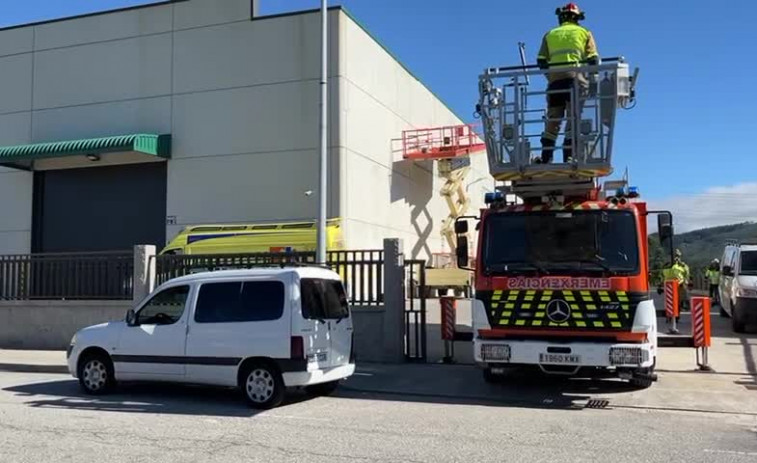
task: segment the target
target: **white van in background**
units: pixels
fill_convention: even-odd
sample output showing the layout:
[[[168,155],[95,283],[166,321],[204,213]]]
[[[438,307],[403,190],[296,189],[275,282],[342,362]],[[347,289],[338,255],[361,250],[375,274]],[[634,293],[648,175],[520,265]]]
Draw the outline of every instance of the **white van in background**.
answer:
[[[722,309],[720,313],[731,317],[733,330],[737,333],[744,333],[747,324],[757,323],[757,244],[727,245],[721,262],[721,276],[719,290]]]
[[[93,394],[105,393],[119,381],[141,380],[180,382],[241,388],[249,404],[257,408],[273,408],[283,401],[286,386],[307,386],[313,393],[326,394],[335,389],[339,381],[352,375],[355,369],[352,346],[353,328],[346,294],[338,275],[332,271],[319,268],[290,268],[208,272],[174,279],[161,286],[134,310],[129,310],[125,321],[107,323],[82,329],[74,337],[68,350],[68,367],[86,393]]]

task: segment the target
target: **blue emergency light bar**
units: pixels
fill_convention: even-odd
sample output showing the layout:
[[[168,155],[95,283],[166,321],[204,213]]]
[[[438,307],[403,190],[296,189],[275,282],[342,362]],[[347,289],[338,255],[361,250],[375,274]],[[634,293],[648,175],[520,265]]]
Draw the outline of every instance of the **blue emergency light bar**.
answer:
[[[485,194],[485,196],[484,200],[485,204],[491,204],[496,202],[501,201],[504,199],[504,194],[503,196],[502,192],[497,191],[495,192],[490,192]]]

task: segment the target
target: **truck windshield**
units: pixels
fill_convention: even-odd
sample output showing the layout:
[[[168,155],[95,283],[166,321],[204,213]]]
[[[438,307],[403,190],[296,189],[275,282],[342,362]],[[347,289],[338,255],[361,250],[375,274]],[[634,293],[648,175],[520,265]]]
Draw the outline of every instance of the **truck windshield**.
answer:
[[[569,211],[509,213],[490,215],[485,225],[482,250],[484,271],[490,274],[528,273],[565,275],[580,274],[633,274],[638,272],[639,262],[638,240],[634,215],[629,211]]]
[[[741,254],[740,275],[757,275],[757,251],[742,251]]]

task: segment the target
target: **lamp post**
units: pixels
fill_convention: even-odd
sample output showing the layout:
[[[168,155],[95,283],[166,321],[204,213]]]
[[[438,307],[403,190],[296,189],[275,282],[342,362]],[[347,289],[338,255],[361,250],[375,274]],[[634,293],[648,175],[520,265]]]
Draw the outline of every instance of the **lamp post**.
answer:
[[[327,0],[321,0],[321,28],[322,38],[320,96],[320,166],[319,189],[319,209],[317,229],[317,248],[316,259],[317,263],[323,264],[327,263],[326,248],[326,230],[328,193],[327,189],[328,169],[328,19]]]

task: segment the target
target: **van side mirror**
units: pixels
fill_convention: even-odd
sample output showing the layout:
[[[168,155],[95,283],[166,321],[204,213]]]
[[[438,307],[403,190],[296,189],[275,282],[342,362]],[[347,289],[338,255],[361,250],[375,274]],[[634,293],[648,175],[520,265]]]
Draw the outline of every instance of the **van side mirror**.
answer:
[[[458,268],[464,269],[468,267],[469,261],[469,257],[468,238],[465,236],[457,236],[457,246],[456,250],[457,264]]]
[[[733,270],[731,266],[724,266],[722,270],[723,277],[724,276],[731,277],[734,275]]]
[[[136,315],[134,310],[133,309],[129,309],[126,314],[126,315],[125,319],[127,326],[135,326],[136,319]]]

